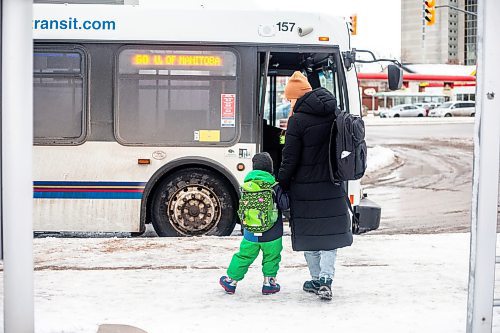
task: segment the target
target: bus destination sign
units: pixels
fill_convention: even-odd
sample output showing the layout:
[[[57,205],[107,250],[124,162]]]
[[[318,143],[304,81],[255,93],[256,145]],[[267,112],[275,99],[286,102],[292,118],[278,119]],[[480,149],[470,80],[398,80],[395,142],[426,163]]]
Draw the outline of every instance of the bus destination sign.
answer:
[[[221,56],[213,55],[194,55],[172,54],[165,55],[151,54],[145,54],[141,53],[139,54],[134,54],[132,57],[132,64],[138,66],[170,66],[174,67],[176,66],[205,67],[219,67],[223,66],[223,60]]]

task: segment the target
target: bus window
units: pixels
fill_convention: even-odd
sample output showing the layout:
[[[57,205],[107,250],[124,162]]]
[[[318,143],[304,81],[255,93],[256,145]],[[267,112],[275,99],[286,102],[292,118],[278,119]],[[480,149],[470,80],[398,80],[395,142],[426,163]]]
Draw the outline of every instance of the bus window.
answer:
[[[343,86],[339,77],[338,73],[330,69],[324,70],[318,73],[321,86],[329,90],[335,97],[337,101],[337,105],[339,109],[344,110],[344,105],[346,105],[344,101],[344,92],[345,90]]]
[[[259,96],[258,105],[258,114],[260,115],[264,111],[269,111],[269,105],[265,103],[268,96],[268,92],[267,88],[269,84],[267,76],[268,68],[269,56],[269,52],[263,52],[259,54],[259,81],[258,98]]]
[[[285,99],[284,93],[284,89],[288,80],[289,76],[276,76],[272,77],[268,77],[267,85],[268,89],[266,93],[266,100],[264,110],[264,118],[267,124],[275,127],[282,128],[287,128],[282,124],[286,123],[291,110],[291,105],[289,101]],[[272,107],[275,103],[275,111],[271,112]],[[271,80],[273,81],[271,85]]]
[[[208,141],[229,144],[237,138],[238,123],[237,58],[233,51],[209,49],[198,50],[126,48],[119,52],[117,70],[117,104],[115,108],[115,133],[120,143],[134,145],[194,145]],[[198,133],[209,130],[216,135],[209,139]]]
[[[34,50],[34,84],[33,88],[34,102],[34,135],[35,143],[40,144],[54,143],[59,144],[79,144],[83,142],[85,135],[85,92],[86,81],[84,53],[80,51],[60,50]]]

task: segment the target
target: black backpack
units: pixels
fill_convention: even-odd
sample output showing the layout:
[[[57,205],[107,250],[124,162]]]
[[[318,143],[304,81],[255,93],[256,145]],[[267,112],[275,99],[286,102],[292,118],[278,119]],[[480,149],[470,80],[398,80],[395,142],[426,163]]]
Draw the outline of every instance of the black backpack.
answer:
[[[361,117],[353,115],[344,111],[336,112],[336,118],[333,123],[331,128],[329,146],[329,161],[330,177],[332,182],[339,185],[344,193],[347,205],[353,216],[352,227],[352,231],[355,235],[360,233],[359,220],[354,212],[347,194],[344,190],[343,181],[354,180],[360,179],[365,173],[367,166],[367,146],[365,140],[365,129],[364,122]]]
[[[364,122],[361,117],[353,115],[344,111],[336,112],[336,118],[333,123],[331,128],[329,146],[329,158],[330,174],[331,180],[335,183],[343,181],[362,179],[367,167],[367,148],[365,140],[365,129]]]

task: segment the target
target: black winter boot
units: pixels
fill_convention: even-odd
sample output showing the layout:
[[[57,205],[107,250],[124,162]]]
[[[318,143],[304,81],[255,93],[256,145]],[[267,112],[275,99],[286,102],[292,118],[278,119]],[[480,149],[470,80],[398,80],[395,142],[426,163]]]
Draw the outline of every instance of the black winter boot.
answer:
[[[332,294],[331,286],[332,284],[332,279],[323,277],[319,279],[320,285],[317,294],[320,298],[321,299],[327,300],[331,300],[333,295]]]
[[[320,283],[319,280],[307,280],[309,281],[305,281],[303,285],[303,289],[304,291],[317,294],[318,291],[320,287]]]

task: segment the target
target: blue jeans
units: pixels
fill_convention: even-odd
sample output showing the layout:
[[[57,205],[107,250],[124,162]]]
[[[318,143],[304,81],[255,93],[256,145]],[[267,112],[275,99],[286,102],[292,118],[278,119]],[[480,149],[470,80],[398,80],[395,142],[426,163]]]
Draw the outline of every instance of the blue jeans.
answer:
[[[335,263],[337,250],[317,251],[305,251],[304,254],[311,276],[313,280],[317,280],[321,278],[328,278],[333,279],[335,271]]]

